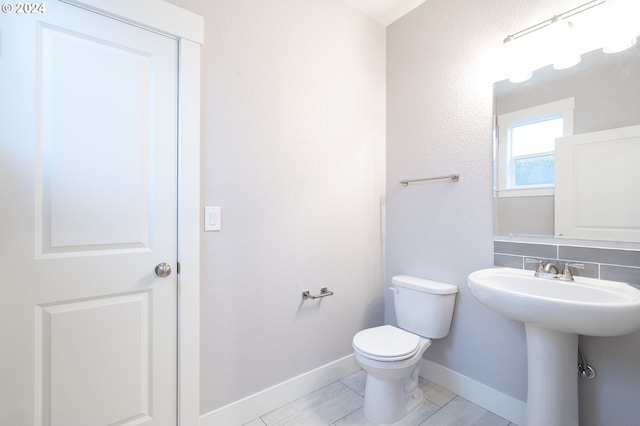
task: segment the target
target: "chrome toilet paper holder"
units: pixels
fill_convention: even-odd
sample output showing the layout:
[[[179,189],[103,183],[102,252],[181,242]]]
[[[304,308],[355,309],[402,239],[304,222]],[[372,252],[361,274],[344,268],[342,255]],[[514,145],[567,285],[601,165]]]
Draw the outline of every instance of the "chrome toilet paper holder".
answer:
[[[311,299],[316,299],[325,297],[330,296],[334,294],[334,292],[327,289],[329,288],[323,286],[320,290],[320,294],[315,295],[311,295],[310,291],[303,291],[302,293],[302,297],[304,300]]]

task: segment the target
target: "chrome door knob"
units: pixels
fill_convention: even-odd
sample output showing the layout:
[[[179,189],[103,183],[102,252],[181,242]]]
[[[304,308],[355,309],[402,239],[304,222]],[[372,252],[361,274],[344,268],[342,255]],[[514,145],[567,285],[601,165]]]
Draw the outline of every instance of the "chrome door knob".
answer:
[[[155,274],[159,277],[166,277],[170,275],[172,270],[170,265],[167,263],[163,262],[156,265],[155,270]]]

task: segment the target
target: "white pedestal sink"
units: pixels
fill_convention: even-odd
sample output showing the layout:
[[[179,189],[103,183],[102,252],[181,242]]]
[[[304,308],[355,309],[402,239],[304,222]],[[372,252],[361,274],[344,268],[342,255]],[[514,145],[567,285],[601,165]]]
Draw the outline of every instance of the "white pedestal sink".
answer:
[[[505,268],[490,268],[471,273],[468,278],[468,284],[473,295],[484,305],[509,318],[525,323],[527,342],[528,368],[528,382],[526,426],[578,426],[577,355],[579,334],[594,336],[617,336],[640,331],[640,290],[624,283],[580,277],[571,282],[535,277],[533,271]]]

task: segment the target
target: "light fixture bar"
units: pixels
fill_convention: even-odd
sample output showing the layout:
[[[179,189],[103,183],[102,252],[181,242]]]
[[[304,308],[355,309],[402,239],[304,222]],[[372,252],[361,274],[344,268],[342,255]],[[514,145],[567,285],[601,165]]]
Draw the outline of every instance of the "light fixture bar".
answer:
[[[573,16],[603,4],[607,1],[605,0],[593,0],[575,8],[565,12],[559,15],[562,19],[565,19]]]
[[[554,20],[561,19],[565,19],[571,17],[600,5],[604,4],[607,0],[593,0],[588,2],[550,18],[546,20],[507,36],[504,41],[514,40],[535,32],[550,25]]]

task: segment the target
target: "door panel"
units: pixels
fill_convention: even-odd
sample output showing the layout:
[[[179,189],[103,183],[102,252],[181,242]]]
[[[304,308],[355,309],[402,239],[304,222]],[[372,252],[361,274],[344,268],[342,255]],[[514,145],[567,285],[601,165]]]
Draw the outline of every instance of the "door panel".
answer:
[[[114,425],[176,425],[177,274],[162,279],[153,272],[156,265],[165,261],[177,270],[177,41],[61,2],[47,2],[45,13],[29,15],[0,14],[0,219],[0,349],[0,424],[63,426]]]
[[[41,410],[45,418],[50,417],[49,424],[66,425],[76,424],[97,425],[130,424],[131,420],[149,420],[151,416],[151,360],[149,346],[150,320],[150,293],[144,292],[38,306],[36,310],[36,341],[42,343],[35,363],[42,366],[42,374],[37,376],[36,391],[42,395]]]
[[[125,45],[118,45],[86,35],[44,26],[41,30],[41,58],[40,79],[42,83],[42,137],[37,154],[40,159],[39,171],[41,175],[42,191],[39,195],[42,206],[42,253],[94,250],[101,248],[112,250],[127,247],[148,247],[149,227],[149,204],[151,200],[149,176],[152,100],[153,57],[146,52],[136,51]],[[115,227],[96,225],[114,223]]]

